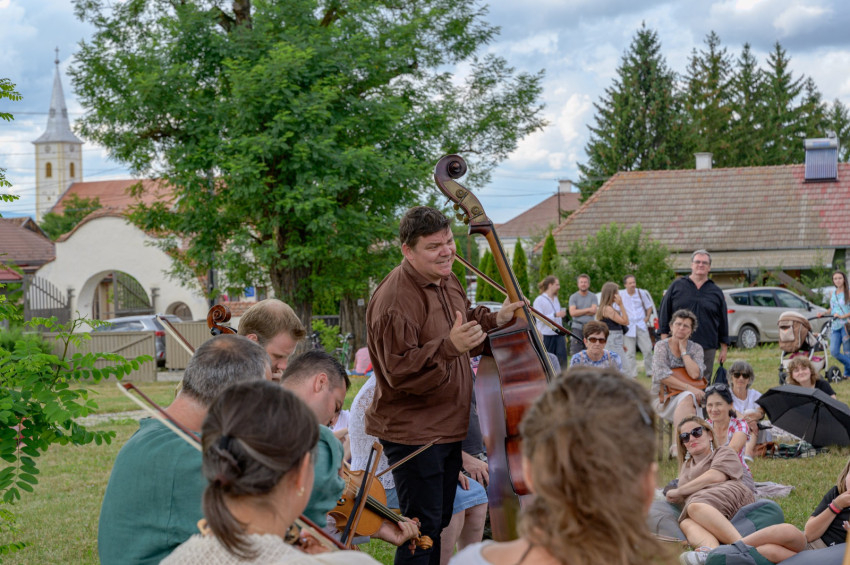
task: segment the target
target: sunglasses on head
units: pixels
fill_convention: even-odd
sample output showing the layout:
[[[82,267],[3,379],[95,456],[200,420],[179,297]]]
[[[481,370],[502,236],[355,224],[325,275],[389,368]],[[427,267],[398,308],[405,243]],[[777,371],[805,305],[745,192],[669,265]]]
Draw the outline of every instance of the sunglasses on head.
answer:
[[[712,385],[706,388],[705,391],[706,396],[713,392],[718,391],[724,391],[728,390],[728,389],[727,385],[723,384],[715,384],[717,385]]]
[[[600,344],[604,344],[607,342],[607,338],[603,337],[587,337],[589,338],[585,338],[589,343]]]
[[[679,437],[682,443],[687,442],[691,436],[696,439],[701,437],[705,431],[703,427],[699,427],[694,429],[689,432],[684,432],[679,434]]]

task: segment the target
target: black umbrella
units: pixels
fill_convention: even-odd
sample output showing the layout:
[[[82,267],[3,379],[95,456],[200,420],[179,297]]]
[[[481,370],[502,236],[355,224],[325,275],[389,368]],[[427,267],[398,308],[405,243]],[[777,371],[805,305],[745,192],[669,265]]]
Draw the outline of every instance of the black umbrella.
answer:
[[[783,385],[769,390],[756,401],[760,405],[764,408],[772,424],[802,438],[815,447],[834,445],[845,446],[850,445],[850,407],[843,403],[832,398],[821,390],[791,385]]]

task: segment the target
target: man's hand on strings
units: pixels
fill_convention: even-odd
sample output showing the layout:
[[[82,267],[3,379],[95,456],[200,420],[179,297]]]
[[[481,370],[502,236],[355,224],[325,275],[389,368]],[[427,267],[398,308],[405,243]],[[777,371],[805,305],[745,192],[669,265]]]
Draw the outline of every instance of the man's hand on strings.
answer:
[[[502,325],[507,323],[514,317],[514,313],[524,305],[523,301],[518,301],[510,304],[509,299],[506,299],[503,304],[501,310],[497,314],[496,320],[498,325]]]

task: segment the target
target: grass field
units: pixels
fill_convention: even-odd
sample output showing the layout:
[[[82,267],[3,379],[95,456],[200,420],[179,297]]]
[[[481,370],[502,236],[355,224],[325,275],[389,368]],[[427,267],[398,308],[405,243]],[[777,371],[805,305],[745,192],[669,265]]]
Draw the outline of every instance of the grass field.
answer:
[[[68,563],[97,564],[97,525],[100,505],[114,459],[121,446],[139,427],[135,421],[119,420],[99,425],[94,429],[112,429],[118,435],[110,446],[55,446],[39,460],[41,471],[35,493],[27,495],[13,509],[18,518],[18,531],[13,535],[6,533],[0,534],[0,541],[26,541],[30,547],[3,559],[3,563],[18,564]],[[785,513],[787,521],[801,528],[822,496],[834,483],[850,452],[847,448],[832,448],[828,453],[805,459],[758,459],[751,465],[756,481],[770,480],[795,487],[791,495],[778,501]],[[755,388],[763,392],[777,384],[778,348],[774,345],[748,351],[730,350],[730,360],[741,358],[753,364],[757,375]],[[102,414],[136,409],[135,405],[123,396],[113,383],[102,383],[92,387]],[[151,383],[139,386],[159,403],[167,405],[174,396],[175,383]],[[392,563],[393,548],[382,542],[374,541],[365,549],[383,563]],[[658,483],[664,484],[676,475],[675,461],[661,461]],[[850,381],[834,385],[839,400],[850,403]],[[364,380],[356,377],[346,399],[348,406]],[[648,387],[649,380],[641,375],[639,381]]]

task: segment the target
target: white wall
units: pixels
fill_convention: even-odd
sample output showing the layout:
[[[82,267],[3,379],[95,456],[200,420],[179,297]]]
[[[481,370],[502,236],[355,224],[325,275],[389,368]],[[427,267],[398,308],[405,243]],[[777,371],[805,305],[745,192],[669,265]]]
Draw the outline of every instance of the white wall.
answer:
[[[65,241],[55,243],[56,259],[39,270],[36,275],[48,280],[62,290],[73,288],[72,315],[78,310],[82,316],[91,317],[95,289],[105,274],[115,270],[124,272],[134,277],[144,288],[150,299],[153,287],[159,289],[154,307],[157,313],[165,312],[172,303],[183,302],[191,309],[193,319],[205,319],[208,309],[207,303],[201,294],[181,286],[165,274],[171,262],[164,252],[152,244],[153,239],[121,217],[113,216],[103,216],[85,222]]]

